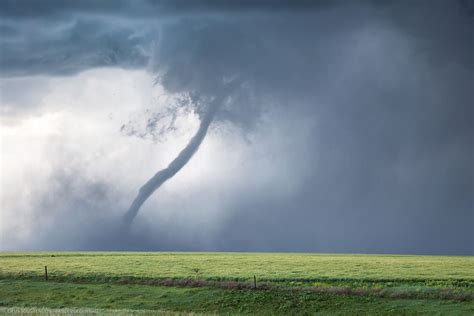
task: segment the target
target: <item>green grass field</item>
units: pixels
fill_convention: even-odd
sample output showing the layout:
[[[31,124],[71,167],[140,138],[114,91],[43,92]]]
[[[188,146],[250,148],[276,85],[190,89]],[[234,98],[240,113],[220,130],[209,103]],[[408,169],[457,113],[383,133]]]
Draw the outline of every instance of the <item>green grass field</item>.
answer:
[[[173,313],[278,314],[298,313],[305,314],[440,314],[467,315],[474,314],[474,257],[373,255],[300,254],[278,253],[146,253],[100,252],[76,253],[49,252],[45,253],[0,253],[0,313],[40,314],[57,313],[101,314],[112,311],[116,313],[165,314]],[[48,267],[48,281],[44,281],[44,266]],[[258,281],[254,289],[254,275]]]

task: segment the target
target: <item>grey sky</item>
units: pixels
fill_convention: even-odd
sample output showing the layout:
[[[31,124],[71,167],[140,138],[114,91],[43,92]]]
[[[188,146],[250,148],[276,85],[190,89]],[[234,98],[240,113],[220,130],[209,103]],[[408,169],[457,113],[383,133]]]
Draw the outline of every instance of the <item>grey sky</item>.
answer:
[[[474,169],[473,158],[474,6],[472,1],[418,1],[40,1],[1,1],[0,6],[0,63],[1,123],[5,129],[2,147],[2,219],[0,249],[83,249],[310,251],[442,254],[474,254]],[[173,158],[197,127],[196,123],[206,106],[179,103],[179,96],[206,97],[221,94],[225,82],[237,77],[243,82],[218,112],[207,139],[194,158],[147,203],[131,236],[123,236],[116,227],[140,185]],[[146,122],[166,109],[180,117],[161,143],[151,142],[155,127]],[[54,136],[19,128],[47,116],[59,124]],[[21,146],[27,156],[35,153],[44,158],[41,163],[11,162]],[[124,133],[119,130],[124,125],[131,131],[143,129],[144,133]],[[85,123],[73,129],[67,118]],[[21,234],[11,227],[21,227],[30,233]]]

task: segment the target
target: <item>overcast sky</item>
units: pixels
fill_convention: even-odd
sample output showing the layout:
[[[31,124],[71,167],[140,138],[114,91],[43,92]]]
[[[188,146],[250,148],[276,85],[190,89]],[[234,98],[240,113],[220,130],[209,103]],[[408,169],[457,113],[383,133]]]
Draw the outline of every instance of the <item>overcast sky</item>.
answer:
[[[0,1],[0,250],[192,250],[215,251],[286,251],[445,254],[474,255],[474,2],[469,0],[361,1],[262,1],[172,0],[106,1],[6,1]],[[155,173],[169,164],[195,133],[211,99],[226,96],[200,148],[188,164],[146,201],[128,232],[120,228],[121,220],[140,188]],[[240,82],[234,90],[227,89],[228,82]]]

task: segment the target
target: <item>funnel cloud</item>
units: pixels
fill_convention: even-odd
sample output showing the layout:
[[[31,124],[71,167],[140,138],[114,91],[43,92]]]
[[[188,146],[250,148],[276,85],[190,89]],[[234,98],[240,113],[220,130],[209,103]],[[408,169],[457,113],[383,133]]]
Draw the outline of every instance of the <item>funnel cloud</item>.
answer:
[[[137,196],[133,201],[130,207],[123,218],[124,224],[127,228],[131,225],[140,208],[147,199],[164,183],[171,178],[184,167],[196,152],[207,134],[208,129],[214,117],[225,97],[215,97],[209,103],[202,118],[197,131],[186,146],[170,164],[164,169],[158,172],[141,187]]]

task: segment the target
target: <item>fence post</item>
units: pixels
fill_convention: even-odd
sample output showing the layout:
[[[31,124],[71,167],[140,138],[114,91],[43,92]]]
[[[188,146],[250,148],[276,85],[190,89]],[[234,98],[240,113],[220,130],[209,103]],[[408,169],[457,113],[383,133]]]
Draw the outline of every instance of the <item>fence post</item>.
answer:
[[[254,274],[254,289],[258,288],[257,287],[257,284],[256,277]]]
[[[48,281],[48,275],[47,266],[44,267],[45,275],[45,280]]]

